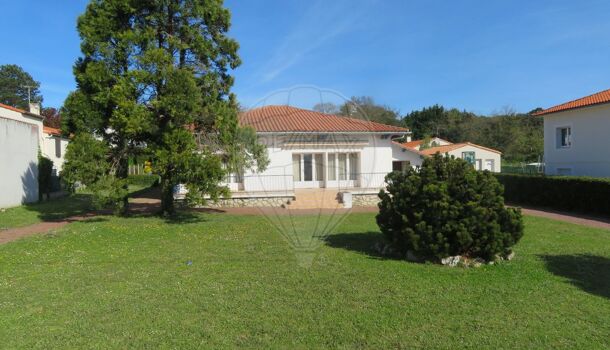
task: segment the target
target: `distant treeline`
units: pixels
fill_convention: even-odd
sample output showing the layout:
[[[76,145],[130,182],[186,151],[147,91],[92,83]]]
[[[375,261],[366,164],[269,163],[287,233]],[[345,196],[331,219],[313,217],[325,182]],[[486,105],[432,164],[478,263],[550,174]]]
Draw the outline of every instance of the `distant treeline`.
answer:
[[[537,109],[526,114],[520,114],[508,110],[491,116],[482,116],[456,109],[447,109],[438,105],[409,113],[402,117],[398,111],[388,106],[376,104],[370,96],[354,97],[340,106],[330,103],[325,103],[314,106],[314,110],[326,113],[341,115],[364,119],[386,124],[410,127],[414,140],[437,136],[454,143],[465,142],[470,142],[502,151],[504,162],[537,162],[543,156],[543,118],[531,116]]]
[[[510,162],[537,162],[543,155],[543,118],[531,116],[534,111],[527,114],[519,114],[508,111],[497,115],[489,116],[479,116],[472,113],[455,109],[446,109],[441,106],[436,105],[422,110],[412,112],[402,118],[402,122],[412,130],[414,139],[420,139],[429,136],[436,136],[455,143],[467,141],[502,151],[504,160]]]

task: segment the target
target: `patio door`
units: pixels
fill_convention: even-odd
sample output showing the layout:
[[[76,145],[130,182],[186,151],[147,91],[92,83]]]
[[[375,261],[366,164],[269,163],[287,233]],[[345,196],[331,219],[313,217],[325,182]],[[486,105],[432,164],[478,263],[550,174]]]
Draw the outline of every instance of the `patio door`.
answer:
[[[325,172],[324,155],[320,153],[304,153],[296,154],[296,153],[292,155],[293,169],[293,179],[295,188],[317,188],[324,187],[324,174]]]

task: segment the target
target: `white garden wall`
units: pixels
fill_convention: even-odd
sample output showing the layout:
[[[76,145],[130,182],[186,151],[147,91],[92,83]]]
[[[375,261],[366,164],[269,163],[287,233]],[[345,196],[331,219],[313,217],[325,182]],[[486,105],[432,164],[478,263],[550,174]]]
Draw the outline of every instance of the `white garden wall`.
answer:
[[[23,122],[17,120],[0,117],[0,207],[4,208],[18,205],[25,203],[33,202],[38,200],[38,170],[37,163],[40,134],[39,125]]]

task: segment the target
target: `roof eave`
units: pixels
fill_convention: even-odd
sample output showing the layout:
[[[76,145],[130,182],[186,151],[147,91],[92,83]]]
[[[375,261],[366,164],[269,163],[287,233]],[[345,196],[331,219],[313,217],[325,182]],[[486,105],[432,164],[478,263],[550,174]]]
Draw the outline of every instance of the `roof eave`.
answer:
[[[559,110],[553,111],[543,110],[543,111],[532,114],[532,116],[546,116],[559,113],[571,111],[584,109],[592,107],[600,106],[606,104],[610,104],[610,100],[605,102],[601,102],[588,105],[570,108]],[[550,109],[554,107],[549,108]]]
[[[402,135],[406,135],[412,133],[409,131],[256,131],[257,134],[381,134]]]

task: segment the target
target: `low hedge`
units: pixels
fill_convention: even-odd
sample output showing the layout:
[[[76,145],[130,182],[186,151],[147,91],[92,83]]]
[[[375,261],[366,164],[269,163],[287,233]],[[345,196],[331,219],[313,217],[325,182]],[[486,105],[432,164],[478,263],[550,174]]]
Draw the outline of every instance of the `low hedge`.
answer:
[[[552,209],[570,211],[607,216],[610,217],[610,179],[605,179],[585,177],[553,176],[542,176],[507,174],[494,174],[505,189],[504,196],[507,203],[528,206],[544,207]]]

